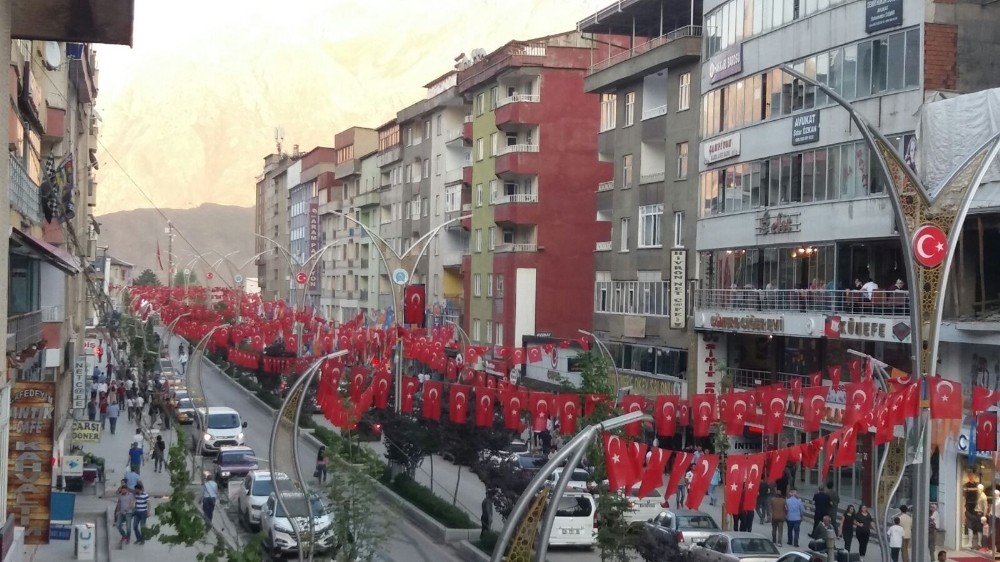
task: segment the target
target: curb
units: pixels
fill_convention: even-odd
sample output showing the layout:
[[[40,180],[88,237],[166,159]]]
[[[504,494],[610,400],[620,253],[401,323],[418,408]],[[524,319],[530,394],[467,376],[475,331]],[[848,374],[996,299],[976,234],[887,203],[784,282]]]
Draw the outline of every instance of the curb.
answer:
[[[472,543],[472,539],[468,540],[460,540],[455,546],[464,559],[468,561],[488,562],[491,560],[490,556],[485,553]]]

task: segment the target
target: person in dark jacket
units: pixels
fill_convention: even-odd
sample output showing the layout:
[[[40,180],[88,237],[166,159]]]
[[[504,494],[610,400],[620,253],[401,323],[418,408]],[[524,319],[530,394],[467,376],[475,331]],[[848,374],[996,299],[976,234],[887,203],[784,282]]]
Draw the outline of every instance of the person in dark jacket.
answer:
[[[492,493],[488,491],[482,502],[481,524],[482,528],[481,533],[481,538],[491,529],[493,514]]]

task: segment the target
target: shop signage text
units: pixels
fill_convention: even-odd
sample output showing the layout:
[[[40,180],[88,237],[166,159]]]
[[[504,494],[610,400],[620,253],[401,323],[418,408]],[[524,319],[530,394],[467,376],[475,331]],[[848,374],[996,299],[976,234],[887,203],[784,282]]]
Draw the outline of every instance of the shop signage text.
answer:
[[[866,0],[865,19],[866,33],[872,33],[886,29],[901,26],[903,23],[903,0]]]
[[[81,421],[77,420],[72,423],[71,436],[72,442],[100,442],[101,430],[100,422],[93,421]]]
[[[686,265],[687,251],[683,249],[673,249],[670,253],[670,292],[669,299],[670,329],[684,329],[686,325],[687,312],[686,293]]]
[[[16,524],[25,528],[25,544],[44,544],[48,542],[50,513],[49,499],[52,486],[53,425],[54,383],[38,382],[15,382],[11,400],[8,492],[9,510],[16,519]]]
[[[784,333],[784,318],[780,317],[759,317],[754,315],[738,316],[723,316],[719,313],[710,318],[710,324],[713,329],[724,330],[737,330],[767,333]]]
[[[706,332],[701,334],[701,344],[703,349],[704,357],[703,362],[705,366],[704,377],[704,387],[700,393],[712,394],[716,394],[716,367],[718,360],[717,354],[720,341],[719,335]]]
[[[87,397],[87,390],[86,386],[87,380],[87,368],[86,360],[83,356],[78,356],[75,362],[73,374],[72,407],[75,409],[82,409],[86,407]]]
[[[741,137],[740,133],[735,133],[707,141],[704,145],[704,162],[711,163],[734,157],[739,155],[741,151]]]
[[[769,211],[764,211],[758,216],[757,235],[762,236],[774,234],[782,234],[798,232],[801,230],[800,213],[779,213],[773,214]]]
[[[730,47],[715,54],[709,61],[709,77],[711,84],[728,77],[742,73],[742,44],[738,44]]]
[[[308,214],[308,219],[309,223],[308,230],[308,237],[309,251],[311,256],[315,254],[319,249],[320,234],[318,212],[318,202],[313,201],[309,203]],[[319,290],[319,277],[321,273],[318,269],[321,266],[317,264],[311,271],[309,279],[309,288],[310,292],[315,292]]]
[[[855,339],[905,343],[910,340],[910,331],[909,323],[903,320],[890,320],[877,318],[830,315],[825,317],[824,326],[824,335],[829,338],[836,339],[842,338],[847,339]]]
[[[798,115],[793,118],[792,135],[792,145],[798,145],[819,142],[820,130],[820,110],[814,110],[804,114]]]

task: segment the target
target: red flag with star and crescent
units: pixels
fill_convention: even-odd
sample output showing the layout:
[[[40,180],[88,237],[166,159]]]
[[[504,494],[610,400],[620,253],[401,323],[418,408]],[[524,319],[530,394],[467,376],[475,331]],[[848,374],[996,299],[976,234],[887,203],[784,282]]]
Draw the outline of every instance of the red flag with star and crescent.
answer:
[[[976,417],[976,448],[977,452],[995,452],[997,449],[997,427],[998,415],[996,411],[979,413]]]
[[[443,391],[443,381],[426,380],[423,384],[423,393],[422,416],[427,419],[440,420],[441,410],[441,403]]]
[[[807,432],[819,432],[821,423],[825,409],[827,395],[829,391],[828,387],[821,385],[803,388],[803,402],[802,406],[803,416],[803,430]]]
[[[605,432],[602,437],[603,448],[605,456],[606,468],[610,489],[613,493],[623,488],[633,476],[635,472],[631,465],[631,461],[626,442],[621,437]]]
[[[526,401],[526,392],[518,390],[508,389],[504,396],[503,405],[505,428],[517,431],[524,431],[524,425],[521,416],[521,411],[527,406]]]
[[[780,479],[784,473],[785,468],[787,464],[790,452],[788,448],[784,448],[769,452],[768,475],[767,481],[774,482]]]
[[[963,409],[961,387],[961,383],[941,377],[929,377],[928,381],[930,388],[930,414],[932,419],[963,419]]]
[[[668,437],[672,437],[676,434],[677,420],[676,422],[677,409],[679,397],[676,395],[659,395],[656,399],[654,407],[654,416],[655,430],[657,435]]]
[[[374,389],[374,406],[378,409],[387,409],[391,386],[391,375],[388,371],[380,370],[375,373],[373,378],[372,385]]]
[[[580,413],[579,395],[571,393],[563,393],[556,396],[556,403],[559,414],[560,428],[560,433],[564,435],[574,434],[576,431],[577,420]]]
[[[622,404],[623,413],[642,412],[646,404],[646,398],[641,395],[634,395],[630,394],[623,397]],[[630,422],[624,426],[624,433],[629,436],[634,437],[641,435],[642,431],[642,421]]]
[[[717,454],[702,454],[694,469],[692,481],[689,486],[687,500],[687,507],[695,510],[699,509],[709,486],[712,477],[718,465],[719,457]]]
[[[759,493],[759,486],[762,479],[766,457],[766,453],[754,453],[756,454],[747,455],[745,463],[746,475],[746,480],[742,507],[744,511],[754,511]]]
[[[742,436],[746,425],[752,399],[749,392],[736,391],[723,394],[722,401],[727,406],[719,412],[726,424],[726,434],[729,436]],[[695,411],[701,411],[697,408],[694,408]]]
[[[666,488],[664,492],[664,498],[668,499],[677,492],[681,478],[683,478],[686,472],[693,461],[694,455],[691,453],[679,451],[674,451],[672,462]]]
[[[727,457],[727,465],[725,470],[724,483],[725,488],[724,501],[726,509],[726,513],[730,515],[737,515],[741,510],[741,500],[746,480],[747,472],[746,466],[747,456],[742,454],[734,454]]]
[[[763,434],[769,435],[782,434],[787,406],[788,390],[783,386],[779,385],[771,391],[764,392],[764,399],[762,404],[763,426]]]
[[[530,409],[532,413],[532,430],[537,433],[546,431],[549,418],[553,414],[552,409],[553,394],[548,392],[536,391],[529,392],[529,399]]]
[[[835,467],[853,466],[857,460],[857,437],[861,427],[865,422],[861,422],[854,426],[843,428],[836,454],[832,464]]]
[[[414,406],[414,399],[419,383],[417,377],[405,376],[402,379],[402,396],[400,408],[403,413],[412,413]]]
[[[607,395],[593,394],[585,394],[584,408],[584,412],[585,416],[591,416],[593,413],[597,405],[607,399]]]
[[[696,437],[704,437],[710,435],[711,425],[716,421],[715,406],[715,400],[716,396],[713,394],[695,394],[691,399],[691,414],[693,435]]]
[[[415,324],[419,326],[423,326],[425,319],[425,285],[407,285],[404,290],[404,298],[405,300],[403,308],[404,313],[403,318],[405,324]]]
[[[979,386],[974,386],[972,393],[972,414],[978,414],[986,411],[1000,402],[1000,390],[992,390]]]
[[[476,399],[475,422],[476,426],[481,427],[492,427],[494,420],[494,411],[495,389],[490,388],[483,386],[477,386],[475,391]]]
[[[648,493],[654,490],[663,484],[664,469],[670,457],[671,451],[657,447],[651,447],[650,456],[643,473],[642,478],[637,497],[641,498],[645,498]]]
[[[469,399],[472,387],[467,385],[459,384],[451,384],[449,391],[449,417],[451,422],[459,424],[465,424],[467,420],[469,405]]]
[[[851,383],[845,385],[846,402],[843,420],[843,426],[853,426],[862,420],[866,414],[873,410],[875,390],[872,383]]]

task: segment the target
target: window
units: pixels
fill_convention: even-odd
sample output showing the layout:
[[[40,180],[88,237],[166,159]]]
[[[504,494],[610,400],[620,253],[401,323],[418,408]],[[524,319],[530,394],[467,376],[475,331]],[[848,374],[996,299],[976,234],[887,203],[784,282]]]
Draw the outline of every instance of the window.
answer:
[[[413,132],[412,127],[407,127],[406,132],[406,146],[412,146],[413,142]]]
[[[476,229],[475,234],[475,250],[478,254],[482,252],[482,229]]]
[[[443,127],[443,115],[439,114],[435,116],[435,120],[436,134],[437,136],[441,136]]]
[[[631,188],[632,184],[633,166],[633,155],[628,154],[622,156],[622,167],[623,189]]]
[[[502,230],[502,240],[504,244],[514,244],[514,231],[511,229],[506,229],[506,228]]]
[[[499,322],[495,324],[495,338],[494,343],[498,346],[503,346],[503,325]]]
[[[496,204],[498,200],[499,194],[497,190],[497,180],[493,179],[489,181],[490,203],[492,204]]]
[[[481,274],[476,272],[473,276],[473,294],[476,298],[481,296]]]
[[[496,226],[492,226],[488,228],[489,248],[491,251],[495,249],[496,243]]]
[[[424,159],[422,162],[422,174],[424,179],[430,178],[430,163],[431,165],[430,159]]]
[[[617,100],[615,94],[602,94],[601,99],[601,115],[600,130],[601,132],[610,130],[615,128],[616,124],[616,106]]]
[[[491,156],[497,156],[499,150],[498,141],[498,133],[494,132],[490,134]]]
[[[629,240],[630,218],[626,217],[621,218],[620,225],[620,252],[627,252],[629,249]]]
[[[635,101],[636,95],[636,91],[627,92],[625,99],[625,122],[624,126],[628,127],[634,124]]]
[[[492,299],[493,295],[493,274],[487,274],[487,297]]]
[[[421,199],[422,213],[423,217],[428,217],[430,212],[430,207],[429,198],[425,197]]]
[[[684,243],[683,236],[683,223],[684,213],[679,211],[674,213],[674,241],[673,243],[674,247],[683,247]]]
[[[407,184],[411,181],[412,173],[412,166],[411,164],[407,164],[404,169],[404,179]]]
[[[485,111],[485,92],[480,92],[476,98],[476,111],[477,115],[482,115]]]
[[[480,208],[483,204],[483,184],[479,183],[480,184],[476,184],[476,206]]]
[[[481,325],[479,319],[473,319],[473,339],[477,342],[481,342]]]
[[[420,213],[421,209],[420,204],[420,200],[418,199],[410,202],[410,220],[418,220],[420,217]]]
[[[484,140],[481,136],[480,138],[476,139],[476,161],[480,161],[484,159]]]
[[[490,91],[490,106],[491,110],[495,109],[499,100],[499,86],[493,86]]]
[[[435,175],[440,176],[442,173],[442,155],[438,153],[435,157]]]
[[[431,135],[431,122],[432,121],[428,120],[424,122],[424,139],[429,139]]]
[[[642,248],[661,247],[661,223],[664,205],[660,204],[642,206],[639,209],[639,234],[638,247]]]
[[[686,179],[688,172],[688,145],[687,141],[682,143],[678,143],[676,147],[677,153],[677,179]]]
[[[678,97],[678,110],[682,111],[690,108],[691,80],[691,74],[689,71],[688,73],[684,73],[679,76]]]
[[[502,298],[504,295],[504,275],[500,273],[497,273],[495,279],[496,283],[495,296],[498,298]]]

